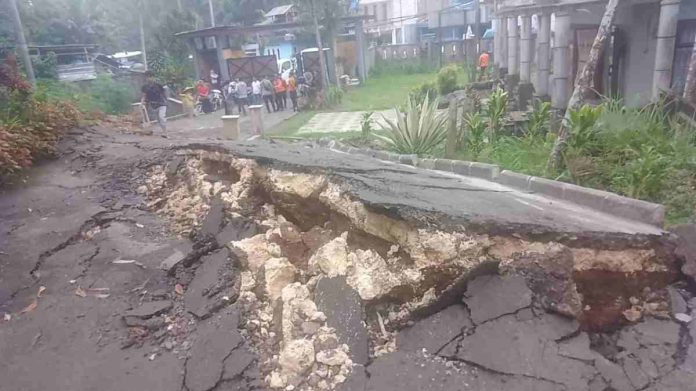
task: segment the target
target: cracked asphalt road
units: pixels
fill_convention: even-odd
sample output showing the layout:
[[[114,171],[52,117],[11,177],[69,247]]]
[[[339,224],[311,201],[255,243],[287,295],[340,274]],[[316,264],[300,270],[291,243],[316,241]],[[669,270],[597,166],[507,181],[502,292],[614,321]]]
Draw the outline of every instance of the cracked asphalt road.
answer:
[[[145,207],[146,201],[134,191],[149,167],[187,141],[183,139],[167,140],[113,133],[104,129],[84,129],[61,143],[59,158],[28,171],[26,180],[2,191],[0,199],[0,314],[8,315],[0,321],[0,391],[86,390],[217,391],[265,389],[256,360],[235,326],[240,315],[233,305],[202,321],[183,310],[174,281],[159,265],[175,252],[188,253],[194,244],[188,239],[177,238],[168,231],[168,223]],[[579,331],[575,322],[541,312],[528,302],[525,284],[517,284],[503,295],[485,291],[467,293],[464,304],[452,306],[403,330],[397,352],[374,359],[363,368],[359,366],[341,389],[346,391],[381,390],[552,390],[683,391],[696,390],[696,354],[692,345],[696,329],[670,320],[647,320],[610,337],[615,352],[600,354],[594,337]],[[663,233],[653,228],[619,222],[565,205],[549,206],[547,200],[518,194],[473,180],[454,179],[443,174],[416,175],[416,170],[323,151],[301,156],[302,148],[273,144],[258,149],[254,143],[223,144],[232,151],[283,166],[304,165],[313,170],[328,169],[352,184],[363,199],[374,204],[397,205],[436,211],[483,224],[509,209],[490,210],[505,197],[529,203],[505,219],[512,228],[525,224],[545,232],[557,231],[563,234],[603,234],[659,236]],[[121,315],[152,299],[174,300],[166,337],[153,340],[129,334]],[[476,204],[453,204],[438,185],[463,194],[482,186],[489,189],[487,197],[476,196]],[[371,176],[370,172],[389,172],[393,183]],[[476,301],[477,297],[494,297],[498,302]],[[535,216],[536,208],[547,210]]]

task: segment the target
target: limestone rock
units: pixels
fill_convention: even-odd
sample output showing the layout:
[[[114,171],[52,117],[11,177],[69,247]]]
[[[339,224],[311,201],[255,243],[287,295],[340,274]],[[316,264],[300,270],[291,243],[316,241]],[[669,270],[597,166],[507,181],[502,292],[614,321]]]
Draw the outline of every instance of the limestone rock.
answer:
[[[352,265],[352,269],[348,276],[347,281],[349,285],[356,289],[362,299],[368,301],[382,297],[388,294],[395,288],[402,285],[407,285],[415,283],[414,279],[418,278],[404,272],[398,275],[389,270],[387,263],[379,254],[372,250],[358,250],[348,255],[348,260]]]
[[[349,269],[348,252],[347,247],[346,236],[345,234],[329,242],[317,250],[309,260],[309,265],[310,271],[316,273],[320,272],[329,277],[343,276],[347,274]]]
[[[343,365],[348,362],[351,361],[348,355],[342,350],[337,348],[338,349],[327,350],[321,351],[317,353],[316,358],[317,362],[327,365],[332,366],[339,366]]]
[[[277,300],[280,296],[283,288],[294,281],[297,270],[286,258],[271,258],[265,262],[263,267],[264,271],[265,288],[265,292],[272,301]]]
[[[313,316],[317,316],[317,306],[310,298],[310,293],[307,287],[296,281],[282,289],[281,294],[279,307],[280,315],[280,330],[282,334],[282,340],[287,343],[303,335],[301,328],[302,321],[311,321]]]
[[[298,339],[288,342],[280,353],[279,364],[282,369],[282,373],[289,378],[295,378],[303,375],[313,366],[315,359],[314,345],[310,340],[304,339]]]
[[[281,249],[277,244],[268,242],[265,234],[260,234],[249,238],[243,239],[239,241],[230,243],[230,247],[233,252],[238,255],[248,269],[254,274],[258,272],[260,268],[264,265],[266,261],[272,258],[277,258],[282,256]]]
[[[527,286],[524,278],[517,276],[484,275],[476,278],[469,283],[463,300],[471,312],[471,318],[475,324],[479,324],[503,315],[513,313],[523,308],[530,306],[532,301],[532,292]]]

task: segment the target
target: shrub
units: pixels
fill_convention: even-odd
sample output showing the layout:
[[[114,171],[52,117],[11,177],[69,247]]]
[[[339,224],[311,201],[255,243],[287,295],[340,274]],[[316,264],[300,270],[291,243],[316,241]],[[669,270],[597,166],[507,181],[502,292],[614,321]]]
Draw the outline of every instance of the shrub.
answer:
[[[426,97],[431,97],[429,98],[434,99],[437,97],[438,93],[436,84],[433,82],[425,82],[414,88],[409,92],[409,99],[413,99],[417,102],[423,102]]]
[[[388,136],[374,135],[386,142],[389,147],[398,153],[424,155],[430,154],[443,143],[446,137],[446,116],[441,115],[437,112],[438,100],[426,96],[424,100],[420,102],[412,98],[408,100],[404,112],[396,108],[397,118],[396,123],[384,117],[386,124],[381,126]]]
[[[532,112],[528,121],[525,136],[534,137],[548,133],[550,122],[550,110],[551,106],[549,102],[542,102],[536,106]]]
[[[493,142],[503,130],[504,118],[507,109],[508,93],[500,88],[498,88],[490,94],[486,108],[486,112],[489,122],[488,128],[490,141]]]
[[[473,159],[477,158],[485,146],[485,142],[486,124],[482,116],[478,113],[468,113],[464,115],[463,121],[465,128],[465,147],[467,151]]]
[[[362,114],[361,119],[361,135],[364,139],[368,139],[372,133],[372,120],[371,118],[374,113],[375,112],[366,112]]]
[[[97,78],[90,87],[89,93],[95,101],[99,109],[105,113],[112,114],[119,114],[129,112],[131,108],[131,104],[137,99],[136,94],[130,86],[124,83],[118,83],[108,76],[104,75]]]
[[[439,94],[444,96],[456,90],[457,88],[457,73],[458,69],[456,65],[449,65],[442,68],[437,74],[437,86]]]
[[[57,58],[54,52],[50,52],[42,56],[33,58],[32,57],[32,62],[34,69],[35,75],[37,78],[48,79],[58,79],[57,66]]]

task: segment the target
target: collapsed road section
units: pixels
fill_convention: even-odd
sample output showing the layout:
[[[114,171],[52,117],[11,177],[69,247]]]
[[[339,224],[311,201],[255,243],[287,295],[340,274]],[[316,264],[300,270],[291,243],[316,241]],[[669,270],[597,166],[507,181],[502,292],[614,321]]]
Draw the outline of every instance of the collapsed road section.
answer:
[[[312,147],[260,143],[223,146],[191,145],[178,149],[176,156],[150,170],[148,181],[137,190],[148,197],[150,206],[169,219],[174,232],[195,238],[194,250],[163,265],[185,290],[183,301],[187,311],[204,320],[224,309],[235,307],[240,311],[239,327],[258,363],[258,387],[291,390],[683,390],[694,389],[694,327],[686,318],[695,301],[674,309],[691,298],[687,290],[669,286],[680,280],[675,240],[659,228],[624,220],[571,204],[520,192],[482,180],[432,172]],[[200,385],[187,377],[185,384],[189,390],[225,389],[223,381]],[[677,310],[683,323],[673,320]]]

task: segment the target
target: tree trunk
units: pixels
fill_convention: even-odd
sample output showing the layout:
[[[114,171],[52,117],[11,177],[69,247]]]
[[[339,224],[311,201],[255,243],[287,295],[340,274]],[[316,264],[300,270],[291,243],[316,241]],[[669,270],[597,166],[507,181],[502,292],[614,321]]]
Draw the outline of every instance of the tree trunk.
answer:
[[[696,105],[696,42],[694,42],[694,45],[690,59],[688,71],[683,96],[686,101],[692,104]]]
[[[562,155],[567,145],[570,134],[569,124],[570,112],[579,108],[583,104],[586,97],[590,90],[596,74],[598,62],[605,46],[606,41],[609,36],[616,9],[620,0],[609,0],[586,63],[576,80],[574,91],[569,101],[559,133],[548,160],[547,169],[550,173],[561,169]]]
[[[18,49],[25,67],[26,74],[29,81],[33,86],[36,86],[36,82],[32,64],[28,49],[18,8],[15,0],[10,0],[10,9],[13,22],[15,26]]]
[[[324,56],[323,48],[319,26],[316,11],[317,13],[314,0],[311,3],[313,20],[316,37],[316,42],[318,51],[320,67],[321,78],[322,82],[321,87],[321,91],[328,87],[329,83],[327,72],[326,64]]]

